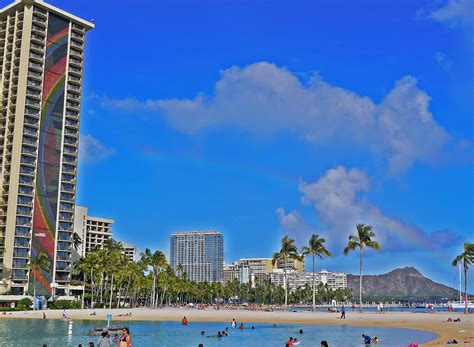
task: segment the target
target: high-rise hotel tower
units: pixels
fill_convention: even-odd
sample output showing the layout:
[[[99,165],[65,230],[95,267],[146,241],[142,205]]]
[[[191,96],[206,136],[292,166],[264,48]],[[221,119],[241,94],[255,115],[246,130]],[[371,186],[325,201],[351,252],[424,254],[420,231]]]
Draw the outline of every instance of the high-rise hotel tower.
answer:
[[[198,282],[223,282],[223,266],[224,260],[223,239],[223,235],[217,231],[213,230],[205,230],[203,231],[189,231],[173,233],[170,238],[170,263],[172,268],[180,275],[185,274],[187,279]]]
[[[35,281],[37,295],[48,295],[55,289],[57,295],[67,293],[71,278],[71,259],[75,202],[82,78],[85,35],[86,31],[93,28],[93,24],[39,0],[21,0],[0,10],[0,223],[0,293],[23,294],[32,293]],[[50,265],[42,270],[29,273],[29,264],[37,259],[39,254],[46,254]]]

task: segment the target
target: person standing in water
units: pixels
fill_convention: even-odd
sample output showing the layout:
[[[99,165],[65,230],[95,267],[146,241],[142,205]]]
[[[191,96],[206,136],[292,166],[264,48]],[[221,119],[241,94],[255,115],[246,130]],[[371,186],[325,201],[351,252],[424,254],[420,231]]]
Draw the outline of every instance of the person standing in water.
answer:
[[[115,343],[119,342],[118,343],[117,347],[130,347],[132,346],[131,341],[131,337],[129,331],[129,329],[125,327],[122,331],[122,336],[121,336],[119,341],[117,341],[118,337],[118,336],[115,337],[114,342]]]
[[[236,328],[237,324],[237,323],[234,317],[232,320],[232,323],[231,324],[232,328]]]
[[[104,328],[102,331],[101,336],[99,339],[97,346],[100,347],[112,347],[112,345],[108,331],[108,328]]]
[[[182,325],[187,325],[188,323],[186,316],[184,316],[182,320]]]

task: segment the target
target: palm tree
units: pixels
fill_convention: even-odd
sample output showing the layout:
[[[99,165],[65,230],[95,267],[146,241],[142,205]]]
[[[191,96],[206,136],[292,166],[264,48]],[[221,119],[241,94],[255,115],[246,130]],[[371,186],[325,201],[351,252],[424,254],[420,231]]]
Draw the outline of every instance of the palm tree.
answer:
[[[74,232],[73,235],[73,246],[76,251],[78,250],[79,246],[83,243],[81,238],[78,233]]]
[[[470,266],[474,264],[474,243],[464,243],[464,252],[459,255],[453,260],[452,265],[457,267],[459,264],[463,264],[464,278],[464,286],[465,292],[464,296],[465,304],[465,309],[464,313],[467,314],[468,312],[468,303],[467,280],[467,272]]]
[[[297,260],[302,260],[303,257],[297,253],[297,246],[294,244],[295,240],[291,239],[287,235],[282,238],[281,243],[281,251],[273,253],[272,265],[276,265],[279,261],[283,261],[284,265],[284,278],[285,300],[285,306],[289,305],[288,304],[288,294],[287,271],[287,264],[290,259]]]
[[[150,249],[147,248],[144,253],[141,253],[141,260],[148,266],[152,267],[153,282],[151,296],[152,300],[151,301],[151,306],[153,307],[157,305],[158,301],[158,294],[156,290],[157,277],[160,272],[168,266],[164,253],[158,250],[152,253]]]
[[[32,259],[30,260],[29,269],[33,274],[33,296],[36,297],[36,273],[38,272],[44,271],[49,272],[49,271],[51,264],[48,256],[45,252],[41,252],[37,255],[36,259]]]
[[[375,238],[375,233],[373,230],[372,226],[361,224],[356,225],[357,232],[349,236],[348,243],[343,252],[345,256],[352,250],[359,248],[360,254],[360,266],[359,289],[359,311],[362,312],[362,254],[365,248],[371,248],[376,250],[380,250],[380,245],[372,238]]]
[[[323,259],[323,256],[332,256],[332,255],[325,246],[324,243],[327,241],[323,238],[320,238],[318,234],[312,234],[311,238],[310,238],[308,246],[302,247],[302,254],[306,256],[307,255],[312,255],[312,271],[313,275],[312,284],[312,307],[313,311],[315,310],[316,298],[315,281],[316,283],[315,276],[315,256],[317,256],[321,259]]]

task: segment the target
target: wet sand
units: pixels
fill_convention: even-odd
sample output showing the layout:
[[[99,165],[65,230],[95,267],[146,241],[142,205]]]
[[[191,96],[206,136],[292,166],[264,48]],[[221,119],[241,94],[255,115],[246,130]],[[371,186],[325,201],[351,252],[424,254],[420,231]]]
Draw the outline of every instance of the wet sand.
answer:
[[[330,324],[405,328],[429,331],[438,334],[437,338],[424,345],[445,345],[448,340],[455,339],[461,344],[474,346],[474,315],[465,315],[461,313],[436,312],[432,313],[393,312],[379,314],[371,312],[361,313],[349,309],[346,313],[346,319],[339,319],[339,314],[335,313],[300,311],[296,312],[280,311],[269,312],[245,310],[241,309],[237,310],[224,309],[218,310],[211,308],[204,310],[177,308],[150,309],[144,308],[136,308],[134,309],[103,309],[67,310],[66,314],[73,320],[81,319],[88,320],[98,320],[105,321],[107,314],[113,314],[113,320],[133,321],[152,320],[159,321],[180,321],[185,315],[189,322],[229,322],[234,318],[240,322],[292,323],[311,324]],[[28,311],[26,312],[14,312],[4,315],[0,315],[0,319],[15,318],[43,319],[42,311]],[[45,311],[48,319],[61,319],[63,310],[49,310]],[[445,322],[449,318],[461,318],[461,322]],[[90,315],[94,310],[96,315]],[[131,312],[132,316],[125,316]]]

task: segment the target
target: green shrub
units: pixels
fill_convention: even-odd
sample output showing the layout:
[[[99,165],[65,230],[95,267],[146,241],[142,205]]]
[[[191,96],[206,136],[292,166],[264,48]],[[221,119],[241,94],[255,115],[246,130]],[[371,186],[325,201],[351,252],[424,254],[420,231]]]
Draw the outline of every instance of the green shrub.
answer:
[[[48,308],[51,309],[80,309],[81,307],[81,302],[77,301],[63,300],[58,300],[48,304]]]
[[[23,298],[18,302],[17,307],[20,310],[27,310],[32,309],[33,303],[31,299],[27,298]]]

